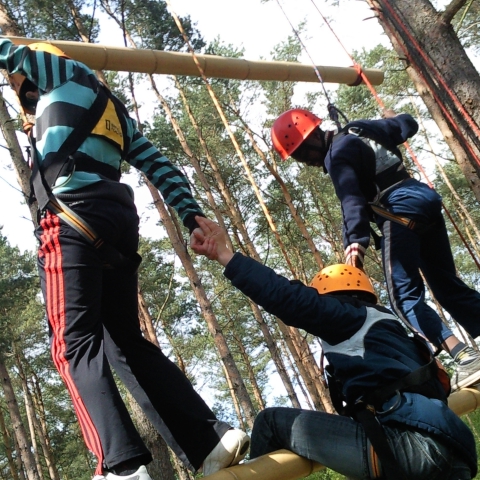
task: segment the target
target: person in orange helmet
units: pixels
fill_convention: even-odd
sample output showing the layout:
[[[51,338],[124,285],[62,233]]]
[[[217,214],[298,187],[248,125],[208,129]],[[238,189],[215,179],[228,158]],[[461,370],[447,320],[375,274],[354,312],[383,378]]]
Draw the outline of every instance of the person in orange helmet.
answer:
[[[343,219],[343,240],[346,263],[364,269],[364,254],[370,243],[370,222],[375,222],[382,232],[381,244],[384,274],[391,305],[396,314],[408,325],[425,336],[437,350],[444,348],[455,361],[456,367],[453,379],[453,388],[457,389],[480,382],[480,353],[458,339],[426,301],[423,274],[436,300],[474,338],[480,335],[480,294],[458,278],[442,213],[441,197],[429,186],[411,177],[405,167],[399,146],[418,131],[418,123],[408,114],[397,115],[391,110],[385,110],[383,119],[352,121],[338,132],[321,129],[322,120],[309,111],[297,108],[283,113],[274,122],[271,131],[273,147],[284,161],[289,157],[309,166],[320,167],[329,175],[341,204]]]
[[[475,477],[477,469],[475,441],[467,425],[448,408],[446,400],[449,392],[449,376],[438,367],[429,349],[419,336],[409,336],[403,324],[386,308],[376,304],[377,298],[369,279],[360,268],[344,264],[333,265],[320,270],[309,287],[298,280],[290,281],[259,262],[228,248],[226,232],[213,221],[198,217],[197,221],[203,232],[202,240],[192,247],[195,252],[216,261],[224,267],[224,274],[234,287],[289,326],[300,328],[320,338],[323,352],[327,360],[328,383],[331,397],[339,415],[317,411],[279,407],[267,408],[258,414],[252,432],[251,459],[281,449],[287,449],[352,478],[363,479],[416,480],[466,480]]]

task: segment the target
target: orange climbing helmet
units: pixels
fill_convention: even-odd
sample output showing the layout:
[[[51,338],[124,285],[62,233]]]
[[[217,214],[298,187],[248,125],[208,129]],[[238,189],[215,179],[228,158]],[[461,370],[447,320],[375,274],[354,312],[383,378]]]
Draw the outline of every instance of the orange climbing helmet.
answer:
[[[66,58],[70,58],[66,53],[56,46],[49,43],[43,42],[35,42],[37,43],[32,43],[27,46],[31,49],[30,50],[47,52],[56,56]]]
[[[314,129],[322,123],[321,119],[305,109],[296,108],[287,111],[280,115],[275,121],[271,129],[271,137],[274,148],[283,160],[286,160],[301,144],[310,134]]]
[[[369,301],[372,303],[377,303],[377,296],[367,275],[361,270],[352,266],[344,264],[335,264],[324,268],[318,273],[315,276],[311,282],[310,286],[316,289],[320,294],[339,293],[351,294],[355,292],[362,292],[368,294]]]
[[[25,112],[34,115],[36,102],[29,100],[26,96],[26,92],[29,91],[36,90],[36,87],[23,75],[19,73],[14,73],[9,75],[10,86],[15,90],[20,100],[20,102]],[[43,42],[37,42],[29,45],[30,50],[47,52],[56,56],[66,58],[71,58],[59,48],[51,44]]]

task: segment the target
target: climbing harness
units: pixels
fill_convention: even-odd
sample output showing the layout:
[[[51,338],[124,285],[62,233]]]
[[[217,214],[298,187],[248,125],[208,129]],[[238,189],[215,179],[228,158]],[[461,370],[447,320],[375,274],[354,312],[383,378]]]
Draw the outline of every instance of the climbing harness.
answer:
[[[331,364],[325,367],[327,382],[332,402],[336,410],[340,415],[349,416],[357,420],[362,426],[365,432],[381,462],[382,468],[388,480],[406,480],[407,478],[395,458],[382,425],[378,418],[394,410],[400,405],[402,392],[408,392],[420,394],[433,399],[437,399],[446,403],[451,390],[450,381],[448,374],[442,365],[432,354],[425,340],[418,333],[414,332],[412,338],[426,363],[414,371],[390,384],[371,391],[367,391],[350,404],[346,400],[343,393],[343,385],[335,376],[335,372]],[[435,388],[430,380],[438,380],[442,388]],[[381,410],[387,401],[394,402],[385,410]]]
[[[126,134],[125,108],[118,99],[112,95],[108,88],[99,82],[96,99],[92,105],[85,113],[57,152],[45,162],[40,163],[37,154],[34,137],[31,125],[27,126],[26,132],[31,146],[26,152],[30,155],[29,162],[32,169],[30,204],[36,200],[38,204],[38,214],[40,215],[47,209],[59,217],[80,234],[99,252],[106,268],[121,268],[134,272],[138,269],[141,259],[137,253],[131,258],[124,255],[97,235],[93,228],[55,195],[52,190],[58,177],[71,175],[75,171],[84,171],[97,173],[102,176],[116,181],[120,180],[120,171],[111,166],[95,160],[76,151],[90,134],[101,136],[121,150],[123,159],[129,147],[129,138]]]

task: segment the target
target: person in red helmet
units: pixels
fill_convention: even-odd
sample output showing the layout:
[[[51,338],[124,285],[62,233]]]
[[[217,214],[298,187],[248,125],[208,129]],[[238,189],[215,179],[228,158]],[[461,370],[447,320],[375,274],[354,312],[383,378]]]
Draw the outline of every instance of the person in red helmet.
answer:
[[[418,131],[418,123],[408,114],[395,115],[394,111],[386,110],[383,119],[352,121],[338,132],[320,129],[322,120],[311,112],[298,108],[285,112],[276,119],[271,130],[273,147],[284,161],[289,157],[310,166],[320,167],[329,175],[341,204],[343,219],[343,239],[346,263],[363,269],[365,252],[370,242],[370,222],[374,221],[383,233],[381,241],[384,272],[391,305],[397,315],[412,328],[424,334],[436,349],[444,348],[456,362],[456,369],[453,380],[454,390],[480,382],[480,353],[457,338],[425,300],[425,287],[422,272],[436,300],[474,339],[480,334],[480,294],[458,278],[442,213],[441,197],[427,185],[411,177],[405,168],[399,146]]]
[[[226,232],[214,222],[205,218],[197,218],[204,240],[193,247],[195,252],[217,262],[224,267],[224,276],[243,294],[291,327],[300,328],[319,338],[326,359],[330,396],[339,415],[318,411],[279,407],[267,408],[257,415],[252,432],[250,458],[255,458],[280,449],[288,449],[353,479],[417,480],[467,480],[475,477],[477,469],[475,440],[467,425],[447,405],[449,382],[448,375],[438,366],[425,342],[417,336],[409,335],[401,321],[386,308],[377,304],[376,294],[366,274],[352,265],[339,264],[326,267],[319,272],[308,286],[297,280],[291,281],[259,262],[228,248]]]
[[[137,269],[141,259],[137,253],[139,238],[139,221],[131,188],[120,181],[121,165],[124,160],[145,174],[160,191],[168,204],[175,209],[190,235],[198,226],[194,217],[204,214],[192,195],[188,180],[139,130],[122,102],[100,83],[91,69],[72,59],[57,47],[43,42],[20,47],[0,36],[0,68],[5,69],[26,113],[35,115],[36,142],[32,142],[33,161],[32,184],[39,209],[39,225],[35,232],[39,243],[37,263],[48,318],[52,358],[68,389],[87,448],[98,458],[95,480],[151,480],[146,468],[152,457],[135,426],[114,380],[112,367],[171,449],[189,470],[208,475],[240,461],[249,449],[249,438],[247,434],[218,419],[194,388],[184,373],[156,346],[142,336],[138,316]]]

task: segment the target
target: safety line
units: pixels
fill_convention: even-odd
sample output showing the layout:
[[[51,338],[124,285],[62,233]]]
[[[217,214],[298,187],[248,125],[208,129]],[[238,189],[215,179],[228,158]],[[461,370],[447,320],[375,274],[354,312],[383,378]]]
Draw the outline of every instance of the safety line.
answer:
[[[324,85],[323,79],[319,71],[307,49],[295,27],[293,25],[285,11],[282,6],[279,0],[275,0],[284,15],[296,37],[300,44],[301,44],[302,48],[309,58],[311,62],[316,75],[320,82],[322,86],[325,95],[329,104],[331,104],[328,94]]]
[[[362,68],[360,64],[356,61],[348,51],[332,27],[327,19],[320,10],[316,4],[314,0],[311,0],[311,2],[319,14],[322,18],[325,24],[329,29],[336,39],[339,44],[342,48],[356,69],[359,75],[377,101],[381,108],[385,108],[384,103],[378,95],[375,89],[364,73]]]
[[[309,52],[296,29],[293,25],[285,11],[281,5],[279,0],[275,0],[285,17],[296,37],[305,53],[306,53],[310,60],[315,73],[321,84],[323,91],[328,103],[327,108],[329,114],[329,118],[334,122],[339,130],[341,129],[341,124],[339,120],[339,113],[348,124],[348,120],[342,112],[331,102],[327,91],[325,87],[323,79]],[[360,76],[356,78],[358,82]],[[353,85],[357,85],[356,81]]]

